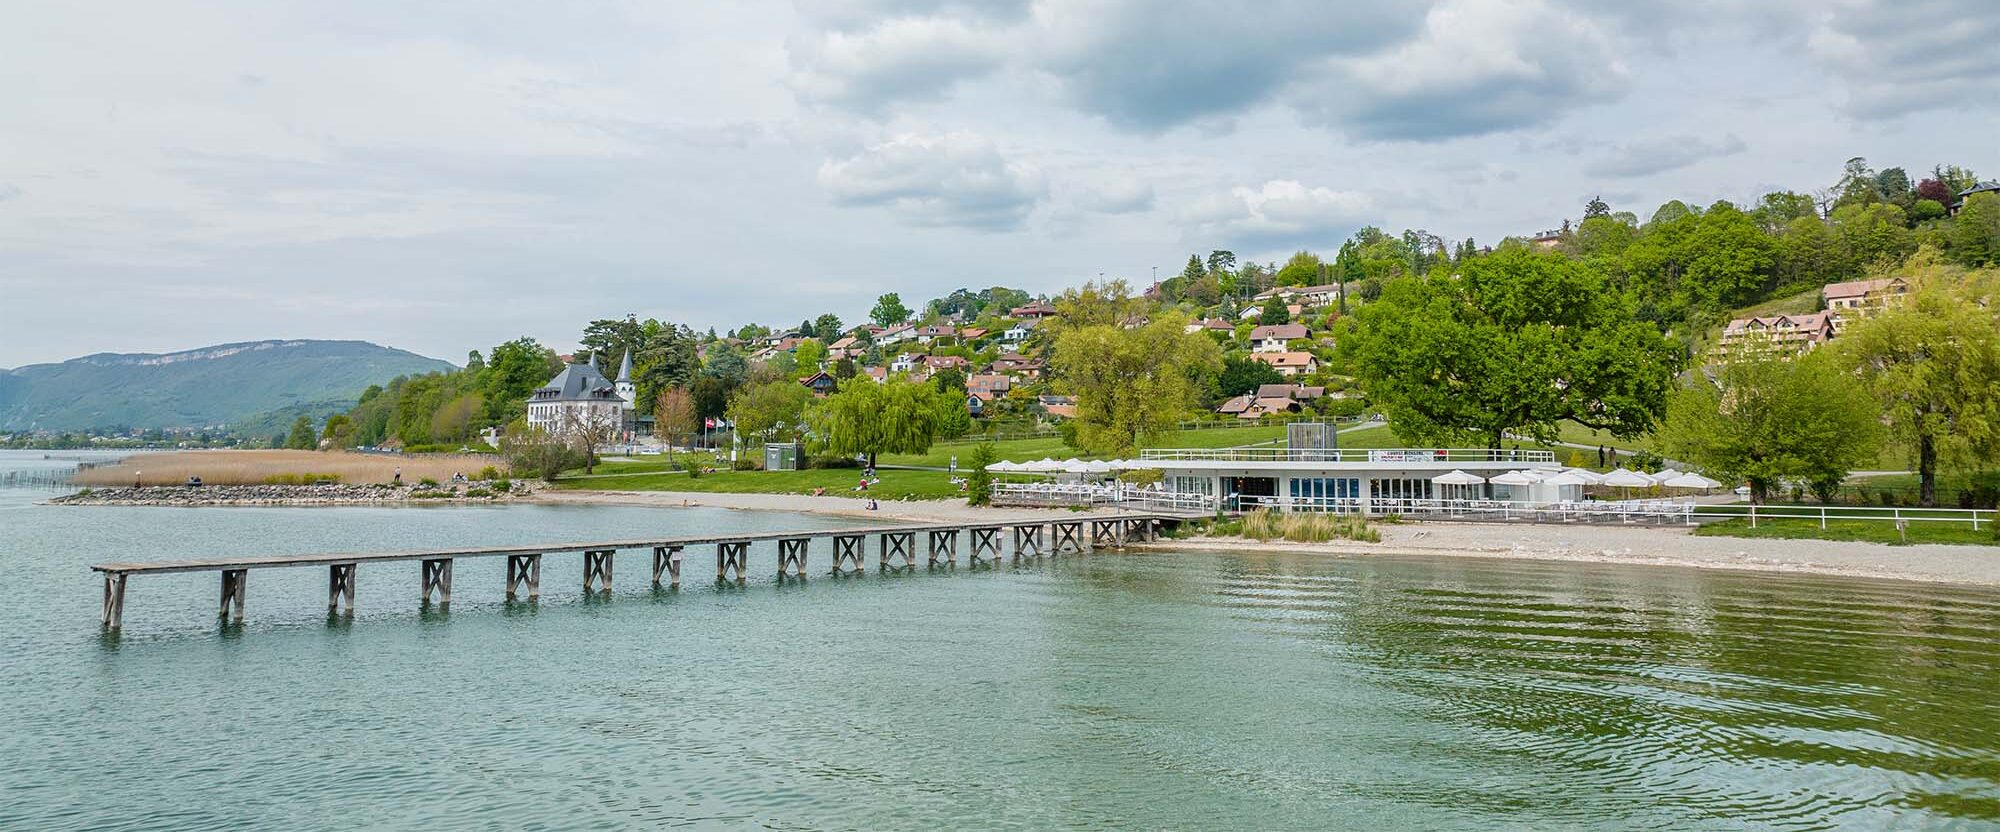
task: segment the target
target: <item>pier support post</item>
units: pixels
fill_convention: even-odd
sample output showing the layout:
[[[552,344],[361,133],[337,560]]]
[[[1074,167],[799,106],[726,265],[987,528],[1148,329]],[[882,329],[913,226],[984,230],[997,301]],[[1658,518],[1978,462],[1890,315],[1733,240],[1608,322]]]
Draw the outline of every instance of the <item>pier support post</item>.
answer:
[[[717,581],[725,580],[727,572],[732,569],[735,571],[735,580],[742,583],[746,578],[749,541],[726,541],[717,543]]]
[[[586,594],[599,590],[607,593],[611,592],[611,584],[614,550],[584,551],[584,590]]]
[[[526,555],[508,555],[506,597],[510,600],[516,599],[521,589],[525,588],[528,599],[535,599],[539,597],[539,577],[541,561],[541,554],[530,554]]]
[[[1052,532],[1051,551],[1055,554],[1079,554],[1085,551],[1083,540],[1083,521],[1058,521],[1050,524]]]
[[[329,564],[329,611],[338,610],[343,604],[350,613],[354,607],[356,572],[358,564],[353,563]]]
[[[832,535],[833,555],[833,563],[832,574],[839,575],[843,574],[850,563],[854,572],[860,574],[865,572],[864,554],[865,546],[865,535],[837,535]]]
[[[663,574],[670,576],[672,586],[678,586],[680,582],[681,553],[684,547],[680,546],[654,546],[652,566],[653,584],[657,587],[661,585]]]
[[[804,577],[811,538],[792,538],[778,540],[779,561],[778,566],[778,574],[781,578],[789,570],[797,577]]]
[[[1014,548],[1014,555],[1017,560],[1024,556],[1039,558],[1044,555],[1043,540],[1044,527],[1040,524],[1013,526]]]
[[[451,583],[454,560],[449,558],[429,559],[421,561],[422,603],[429,604],[435,591],[440,604],[449,605],[451,601]]]
[[[880,571],[887,571],[891,566],[891,559],[901,559],[896,568],[913,568],[915,564],[915,532],[883,532],[879,537],[878,562]]]
[[[103,627],[110,629],[118,629],[122,627],[122,613],[127,577],[124,573],[105,572],[103,576],[104,581],[102,617]]]
[[[231,617],[232,612],[235,619],[240,620],[244,617],[245,593],[247,586],[247,569],[225,569],[220,572],[220,604],[219,615],[225,619]]]
[[[1090,544],[1093,549],[1102,547],[1123,548],[1124,543],[1123,534],[1123,521],[1116,519],[1100,520],[1091,520]]]
[[[955,566],[959,531],[955,529],[943,529],[928,531],[928,564],[935,567],[939,562],[939,556],[941,552],[945,555],[945,561],[949,564]]]
[[[970,527],[970,549],[969,556],[972,564],[990,563],[997,564],[1000,559],[1002,546],[1000,538],[1001,527]]]

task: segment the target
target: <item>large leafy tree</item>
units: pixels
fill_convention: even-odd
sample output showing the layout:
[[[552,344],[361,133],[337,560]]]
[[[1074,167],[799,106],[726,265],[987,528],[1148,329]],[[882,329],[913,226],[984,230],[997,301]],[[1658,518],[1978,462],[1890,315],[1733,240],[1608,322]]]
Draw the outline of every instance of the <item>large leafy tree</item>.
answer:
[[[1166,312],[1140,328],[1128,329],[1105,323],[1066,328],[1055,342],[1051,363],[1057,391],[1076,396],[1075,443],[1081,449],[1094,454],[1126,455],[1134,452],[1143,439],[1171,428],[1185,413],[1198,406],[1211,376],[1222,368],[1219,345],[1203,334],[1185,332],[1186,317],[1176,312]]]
[[[1854,361],[1894,435],[1909,446],[1919,478],[1921,502],[1934,506],[1938,467],[1968,467],[1992,464],[2000,455],[2000,317],[1993,292],[1966,282],[1962,273],[1926,258],[1909,272],[1916,285],[1902,303],[1852,325],[1837,342]]]
[[[1985,193],[1969,196],[1953,220],[1947,238],[1952,258],[1957,262],[1967,266],[2000,265],[2000,194]]]
[[[1233,397],[1253,392],[1261,385],[1283,383],[1284,377],[1275,369],[1266,363],[1236,356],[1228,356],[1224,360],[1217,382],[1217,391],[1224,397]]]
[[[885,293],[879,297],[870,314],[871,319],[879,326],[887,327],[907,320],[911,314],[897,293]]]
[[[812,450],[840,456],[866,455],[872,466],[880,453],[925,453],[939,437],[949,407],[964,408],[963,399],[939,393],[933,385],[894,378],[881,384],[852,384],[843,386],[839,391],[812,404],[804,413]]]
[[[815,319],[812,335],[829,344],[842,338],[843,325],[841,319],[830,312],[819,316]]]
[[[1663,451],[1726,481],[1748,481],[1755,501],[1762,502],[1783,478],[1809,482],[1823,499],[1830,497],[1851,470],[1873,458],[1880,445],[1881,427],[1873,401],[1855,385],[1846,365],[1829,350],[1796,357],[1783,350],[1749,348],[1719,368],[1714,378],[1698,372],[1672,394],[1666,421],[1656,437]]]
[[[1308,251],[1298,251],[1291,256],[1277,274],[1276,283],[1281,286],[1296,286],[1315,285],[1321,282],[1323,264],[1320,257]]]
[[[759,441],[788,441],[796,437],[803,422],[803,414],[813,398],[810,390],[793,380],[781,378],[745,386],[730,397],[726,414],[740,436]]]
[[[1647,432],[1664,412],[1670,381],[1682,364],[1681,349],[1634,315],[1632,303],[1587,267],[1559,255],[1514,248],[1462,263],[1456,275],[1391,280],[1380,299],[1357,312],[1357,326],[1341,342],[1369,399],[1387,411],[1399,438],[1422,445],[1470,441],[1497,448],[1511,431],[1554,442],[1560,421],[1571,420],[1627,438]]]

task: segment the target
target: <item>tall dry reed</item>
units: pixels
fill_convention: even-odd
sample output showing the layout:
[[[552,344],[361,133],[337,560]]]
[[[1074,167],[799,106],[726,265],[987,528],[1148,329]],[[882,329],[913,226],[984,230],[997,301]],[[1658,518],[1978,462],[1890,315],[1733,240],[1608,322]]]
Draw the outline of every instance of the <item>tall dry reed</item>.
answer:
[[[1369,527],[1363,517],[1313,512],[1298,512],[1282,513],[1260,508],[1243,516],[1243,537],[1259,540],[1280,539],[1299,542],[1322,542],[1340,539],[1379,543],[1379,532]]]
[[[91,486],[178,485],[195,475],[210,485],[248,485],[328,474],[348,484],[390,483],[399,468],[405,483],[415,483],[427,478],[443,482],[460,473],[470,477],[489,465],[505,469],[505,462],[496,456],[479,454],[398,456],[295,450],[205,450],[142,454],[123,459],[119,463],[81,471],[74,477],[75,484]]]

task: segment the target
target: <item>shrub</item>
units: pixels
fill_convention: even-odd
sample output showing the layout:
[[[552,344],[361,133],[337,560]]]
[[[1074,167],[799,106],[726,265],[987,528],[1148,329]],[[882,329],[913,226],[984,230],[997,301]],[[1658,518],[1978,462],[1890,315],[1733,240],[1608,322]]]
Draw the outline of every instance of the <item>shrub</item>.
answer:
[[[323,483],[339,483],[342,478],[340,474],[330,473],[284,473],[266,476],[262,482],[267,485],[309,485]]]
[[[1279,513],[1264,508],[1244,515],[1241,521],[1241,536],[1258,540],[1281,539],[1298,542],[1321,542],[1342,539],[1370,542],[1380,542],[1379,532],[1368,527],[1365,519],[1360,517],[1308,512]]]
[[[680,456],[676,459],[676,464],[686,469],[689,479],[697,479],[703,475],[703,461],[694,454],[688,453]]]
[[[512,485],[511,480],[503,478],[492,480],[490,484],[491,489],[502,494],[510,493],[512,490]]]
[[[475,479],[482,481],[495,481],[501,479],[503,475],[496,466],[489,465],[484,467],[475,475]]]
[[[456,496],[454,492],[429,489],[411,491],[409,495],[409,499],[448,499]]]
[[[762,467],[761,460],[746,457],[735,460],[731,463],[731,469],[737,471],[750,471],[761,470]]]
[[[983,506],[991,504],[993,487],[992,473],[986,469],[998,459],[997,447],[990,441],[975,446],[969,460],[969,472],[966,492],[968,506]]]
[[[418,485],[425,488],[436,488],[439,484],[439,482],[433,478],[425,477],[419,480]]]
[[[474,487],[467,490],[464,495],[467,498],[490,498],[494,496],[493,491],[482,487]]]

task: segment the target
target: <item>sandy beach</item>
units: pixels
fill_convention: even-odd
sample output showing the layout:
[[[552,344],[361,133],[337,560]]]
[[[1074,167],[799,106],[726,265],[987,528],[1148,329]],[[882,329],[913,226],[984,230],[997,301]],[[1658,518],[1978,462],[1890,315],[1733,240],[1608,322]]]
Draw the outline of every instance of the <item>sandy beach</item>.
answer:
[[[1348,557],[1385,556],[1440,556],[1505,558],[1796,573],[1989,586],[2000,586],[2000,547],[1932,545],[1893,546],[1863,542],[1696,537],[1686,527],[1521,525],[1424,522],[1374,526],[1382,534],[1382,543],[1301,543],[1207,538],[1161,542],[1143,547],[1152,550],[1283,552]],[[750,510],[780,510],[922,522],[987,522],[1072,515],[1068,510],[972,508],[959,501],[883,501],[875,512],[867,510],[867,501],[847,497],[762,494],[568,491],[543,493],[534,498],[541,501],[678,507],[695,505]]]

